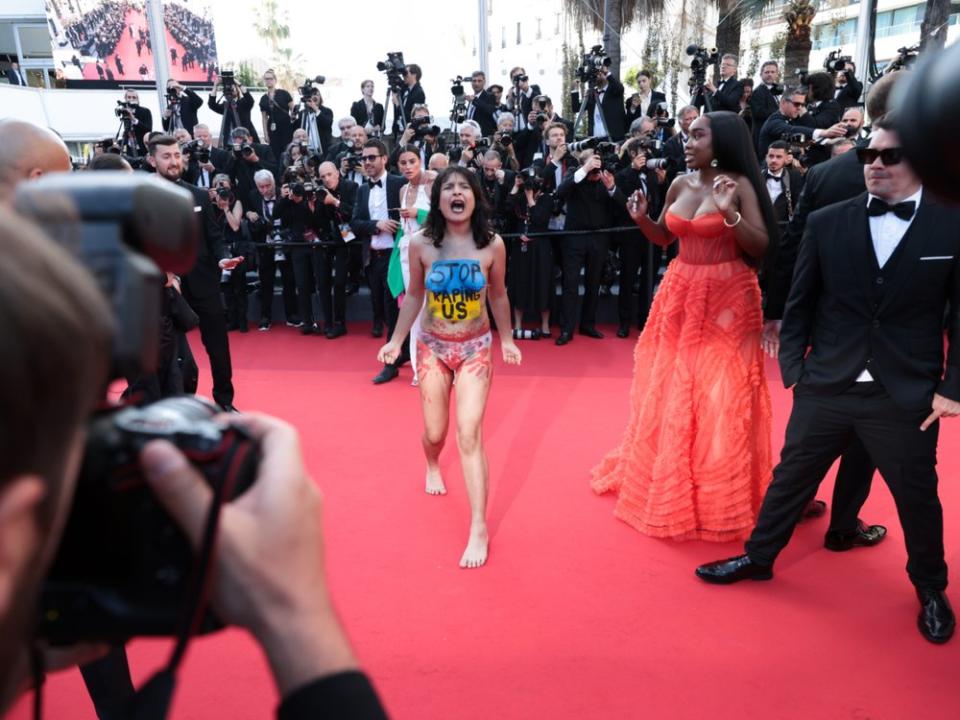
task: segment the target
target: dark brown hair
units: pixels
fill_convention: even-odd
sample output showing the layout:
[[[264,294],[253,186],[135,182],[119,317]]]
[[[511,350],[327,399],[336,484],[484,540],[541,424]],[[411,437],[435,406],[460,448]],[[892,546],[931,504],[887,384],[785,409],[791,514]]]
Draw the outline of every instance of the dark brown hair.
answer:
[[[461,166],[450,166],[442,171],[434,181],[432,186],[429,213],[424,226],[424,235],[432,239],[434,247],[440,248],[446,231],[446,221],[440,209],[440,198],[443,185],[452,175],[458,175],[466,179],[470,186],[475,202],[475,207],[471,217],[471,227],[476,246],[479,250],[489,245],[494,236],[490,223],[491,210],[476,174]]]
[[[96,403],[105,396],[109,369],[113,314],[91,275],[70,254],[45,236],[36,226],[6,210],[0,209],[0,243],[5,259],[0,265],[0,325],[4,330],[4,340],[0,345],[0,407],[4,408],[0,430],[0,486],[19,475],[36,474],[46,481],[48,490],[38,523],[47,529],[54,516],[72,444]]]
[[[151,156],[155,156],[157,146],[162,146],[179,145],[179,143],[173,135],[162,133],[151,138],[148,142],[148,151]]]

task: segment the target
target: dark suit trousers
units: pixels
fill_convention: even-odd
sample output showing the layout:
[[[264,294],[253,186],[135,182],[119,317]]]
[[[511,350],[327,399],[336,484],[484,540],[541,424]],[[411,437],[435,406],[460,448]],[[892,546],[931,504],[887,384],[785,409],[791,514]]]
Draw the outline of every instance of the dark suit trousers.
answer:
[[[370,263],[367,269],[368,280],[370,288],[374,322],[384,322],[388,328],[388,338],[392,333],[395,327],[399,312],[397,302],[390,292],[387,282],[388,270],[391,250],[370,250]]]
[[[347,244],[339,242],[332,247],[326,246],[318,249],[314,257],[315,267],[321,308],[323,313],[324,321],[327,325],[345,322],[345,291],[349,253],[349,248]]]
[[[855,437],[843,452],[834,487],[831,511],[830,530],[849,532],[856,529],[859,512],[869,495],[876,466],[860,439]]]
[[[580,317],[579,328],[591,328],[595,326],[600,283],[610,237],[605,233],[564,236],[561,240],[561,260],[563,272],[563,332],[573,333],[577,316],[577,303],[579,294],[580,272],[584,271],[585,292]]]
[[[855,438],[859,439],[877,466],[895,501],[906,543],[908,576],[918,589],[943,590],[947,584],[947,567],[944,559],[942,510],[937,493],[936,452],[939,423],[922,433],[919,428],[929,411],[905,411],[895,404],[880,383],[854,383],[847,391],[833,396],[816,395],[799,384],[794,393],[794,403],[779,464],[775,469],[754,530],[746,544],[747,555],[758,564],[771,565],[789,540],[795,526],[830,466]]]
[[[306,325],[314,323],[313,298],[316,282],[314,275],[314,261],[315,247],[298,247],[290,250],[290,256],[296,283],[299,312],[300,320]]]
[[[97,716],[100,720],[119,720],[127,716],[126,710],[136,692],[132,682],[125,646],[113,646],[106,656],[79,667],[89,695],[94,705]]]
[[[295,279],[289,257],[289,251],[285,251],[288,259],[278,263],[274,260],[275,254],[275,248],[267,245],[260,245],[258,249],[260,288],[261,319],[271,321],[276,273],[279,266],[281,276],[283,299],[286,320],[291,321],[298,315]]]
[[[618,283],[619,287],[618,304],[618,317],[620,325],[629,325],[636,313],[638,319],[638,327],[643,328],[649,312],[656,269],[660,266],[661,247],[649,243],[641,232],[625,232],[619,234],[620,240],[619,258],[621,263]],[[633,292],[638,272],[641,272],[639,299],[639,308],[637,309],[637,293]]]
[[[220,295],[198,298],[189,293],[189,286],[183,286],[183,296],[199,318],[199,325],[201,339],[210,361],[213,381],[213,399],[220,405],[232,405],[234,396],[234,389],[232,383],[232,366],[228,340],[226,315]]]

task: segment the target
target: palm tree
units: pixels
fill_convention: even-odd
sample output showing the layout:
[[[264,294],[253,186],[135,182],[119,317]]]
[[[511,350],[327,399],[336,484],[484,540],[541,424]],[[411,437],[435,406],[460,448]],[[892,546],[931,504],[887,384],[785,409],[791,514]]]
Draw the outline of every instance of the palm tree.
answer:
[[[808,68],[810,52],[812,48],[812,23],[819,5],[818,0],[787,0],[783,8],[783,19],[787,25],[786,38],[784,78],[794,78],[796,70],[804,70]],[[759,18],[775,0],[744,0],[740,8],[743,17]]]
[[[752,4],[741,0],[716,0],[718,11],[718,22],[716,30],[716,47],[721,54],[729,53],[739,57],[740,51],[741,28],[742,22],[746,14],[745,6]]]
[[[634,21],[661,14],[664,6],[664,0],[562,0],[566,14],[581,28],[585,26],[604,33],[604,48],[611,61],[611,72],[619,78],[621,61],[621,49],[620,36]]]
[[[296,87],[300,81],[302,73],[298,72],[298,68],[303,64],[303,58],[301,54],[294,55],[292,48],[286,47],[284,43],[290,36],[289,19],[285,10],[281,10],[277,0],[266,0],[257,8],[254,28],[263,39],[269,44],[271,61],[276,65],[274,69],[280,86],[290,88]]]
[[[952,0],[927,0],[925,12],[921,27],[921,34],[920,51],[940,49],[944,47],[947,35],[947,26],[951,12]]]

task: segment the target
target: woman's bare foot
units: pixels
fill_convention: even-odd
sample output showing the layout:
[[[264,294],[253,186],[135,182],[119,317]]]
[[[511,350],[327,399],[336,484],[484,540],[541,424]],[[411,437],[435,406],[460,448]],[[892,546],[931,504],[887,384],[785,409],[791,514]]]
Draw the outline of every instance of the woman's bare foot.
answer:
[[[485,564],[488,554],[488,536],[485,524],[479,525],[472,525],[467,545],[459,564],[460,568],[478,568]]]
[[[426,475],[426,483],[425,490],[428,495],[445,495],[447,491],[439,468],[428,468]]]

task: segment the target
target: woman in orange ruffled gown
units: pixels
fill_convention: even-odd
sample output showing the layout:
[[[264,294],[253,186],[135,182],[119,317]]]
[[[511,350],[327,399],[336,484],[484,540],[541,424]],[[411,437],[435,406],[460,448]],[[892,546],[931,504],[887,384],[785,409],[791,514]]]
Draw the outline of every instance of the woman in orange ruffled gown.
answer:
[[[692,173],[679,176],[669,188],[659,222],[647,217],[647,200],[639,193],[630,198],[628,210],[649,241],[665,246],[679,239],[679,255],[667,269],[636,348],[630,419],[622,443],[594,469],[592,487],[596,493],[617,492],[615,515],[641,532],[656,537],[728,541],[749,536],[771,475],[771,409],[760,339],[762,327],[761,296],[755,268],[777,236],[777,227],[746,125],[735,113],[714,112],[697,119],[691,126],[684,157]]]

